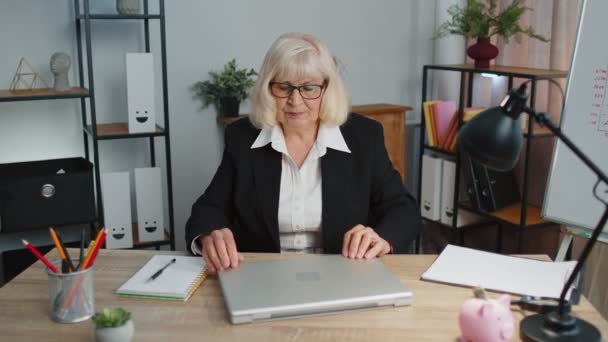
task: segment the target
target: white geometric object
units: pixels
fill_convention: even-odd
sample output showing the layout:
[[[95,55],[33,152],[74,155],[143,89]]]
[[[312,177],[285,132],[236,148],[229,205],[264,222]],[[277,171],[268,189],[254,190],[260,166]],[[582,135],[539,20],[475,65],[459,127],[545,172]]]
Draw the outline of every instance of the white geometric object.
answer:
[[[129,172],[114,172],[112,173],[104,173],[101,177],[101,182],[105,228],[107,229],[106,246],[107,249],[127,248],[133,248],[132,223]]]
[[[136,188],[135,188],[137,208],[138,225],[139,241],[157,241],[164,240],[164,235],[165,227],[164,223],[163,196],[161,178],[161,169],[157,167],[149,168],[135,168],[134,171]]]
[[[429,220],[439,221],[441,217],[441,212],[442,164],[443,160],[440,158],[435,158],[425,154],[422,159],[422,174],[421,197],[421,215]]]
[[[143,133],[154,132],[156,128],[156,124],[154,86],[154,62],[152,53],[126,53],[126,60],[127,89],[128,107],[128,127],[129,133]]]

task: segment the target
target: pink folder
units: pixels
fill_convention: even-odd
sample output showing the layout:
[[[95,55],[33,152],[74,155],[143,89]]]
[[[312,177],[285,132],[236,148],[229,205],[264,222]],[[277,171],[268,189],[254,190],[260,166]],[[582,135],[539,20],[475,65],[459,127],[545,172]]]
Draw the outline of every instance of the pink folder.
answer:
[[[452,146],[453,140],[457,138],[456,137],[458,130],[458,119],[459,121],[458,115],[453,115],[452,119],[450,121],[448,128],[448,133],[446,137],[441,148],[445,150],[450,150],[451,144]]]
[[[440,101],[432,104],[433,108],[432,112],[433,112],[435,124],[436,132],[438,140],[437,146],[442,147],[449,134],[449,130],[450,122],[455,114],[457,109],[455,101]]]

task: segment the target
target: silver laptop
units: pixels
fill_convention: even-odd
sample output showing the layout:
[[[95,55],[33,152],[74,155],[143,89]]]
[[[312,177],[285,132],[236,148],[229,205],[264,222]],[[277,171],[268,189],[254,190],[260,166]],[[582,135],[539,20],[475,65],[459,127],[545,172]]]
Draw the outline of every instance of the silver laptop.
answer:
[[[305,257],[280,260],[241,263],[238,268],[219,272],[219,278],[230,319],[233,324],[327,314],[331,314],[389,306],[403,306],[411,303],[412,292],[404,287],[396,276],[391,273],[379,259],[364,260],[352,260],[339,255],[311,255]]]

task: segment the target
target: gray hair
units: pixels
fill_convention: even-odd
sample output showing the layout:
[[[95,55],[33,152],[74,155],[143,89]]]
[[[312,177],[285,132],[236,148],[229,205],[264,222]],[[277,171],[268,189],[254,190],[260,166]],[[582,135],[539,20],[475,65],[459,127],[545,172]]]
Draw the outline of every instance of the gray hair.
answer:
[[[277,124],[276,115],[275,100],[270,92],[269,83],[277,79],[300,79],[315,76],[322,76],[327,83],[320,108],[319,119],[328,126],[338,126],[344,123],[347,119],[350,106],[350,100],[346,89],[337,69],[337,61],[329,50],[321,41],[311,34],[297,33],[285,33],[274,42],[268,51],[261,66],[259,75],[252,90],[251,97],[253,112],[249,119],[256,128],[271,127]]]

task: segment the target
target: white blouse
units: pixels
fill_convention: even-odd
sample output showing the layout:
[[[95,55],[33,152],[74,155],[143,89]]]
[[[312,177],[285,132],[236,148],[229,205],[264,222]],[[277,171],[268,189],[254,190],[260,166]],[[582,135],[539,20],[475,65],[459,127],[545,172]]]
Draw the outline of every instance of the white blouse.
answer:
[[[282,154],[280,191],[278,213],[278,223],[281,252],[322,252],[321,225],[322,216],[321,159],[326,153],[328,148],[347,153],[351,153],[338,127],[329,127],[321,124],[318,131],[317,138],[300,169],[288,153],[282,129],[278,126],[262,129],[250,149],[263,147],[270,143],[272,148]],[[192,241],[191,249],[196,254],[200,254],[201,248],[197,242],[199,237]]]
[[[271,147],[282,154],[282,163],[278,215],[279,236],[281,251],[286,252],[322,252],[321,228],[322,208],[322,190],[321,159],[329,148],[348,153],[350,152],[338,127],[328,127],[322,124],[319,128],[317,138],[300,169],[289,154],[282,129],[278,126],[263,129],[250,148],[258,148],[271,143]]]

